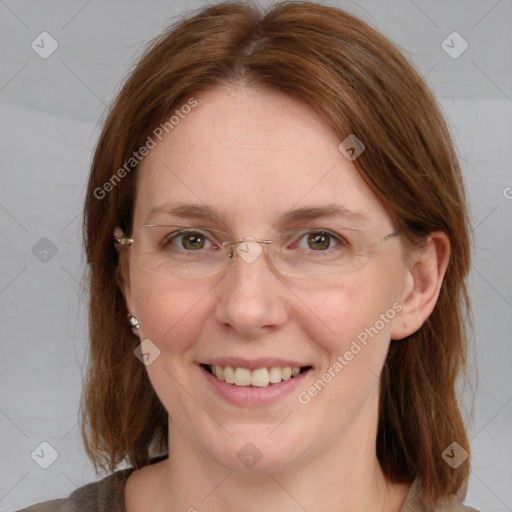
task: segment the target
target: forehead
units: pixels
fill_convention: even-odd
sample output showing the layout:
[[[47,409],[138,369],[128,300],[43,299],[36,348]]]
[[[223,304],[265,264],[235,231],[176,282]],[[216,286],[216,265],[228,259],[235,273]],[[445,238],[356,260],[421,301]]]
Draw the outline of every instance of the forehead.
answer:
[[[149,213],[164,204],[180,203],[208,205],[232,220],[234,229],[239,224],[271,224],[279,214],[287,212],[294,208],[338,204],[347,209],[366,212],[377,219],[387,213],[357,173],[354,164],[345,158],[338,149],[339,141],[333,129],[308,105],[284,94],[243,87],[219,87],[194,96],[198,103],[188,114],[182,114],[178,122],[146,156],[139,169],[135,215],[134,223],[145,223]]]

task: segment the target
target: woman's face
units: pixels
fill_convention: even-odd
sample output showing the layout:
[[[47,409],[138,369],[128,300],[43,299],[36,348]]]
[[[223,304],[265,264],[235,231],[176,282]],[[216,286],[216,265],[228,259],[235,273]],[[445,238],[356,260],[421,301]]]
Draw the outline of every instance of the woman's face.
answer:
[[[326,122],[307,105],[281,94],[247,88],[221,87],[197,95],[198,104],[151,150],[140,168],[133,227],[134,247],[129,253],[129,274],[125,290],[129,311],[139,319],[141,339],[152,354],[147,370],[155,390],[170,416],[171,452],[184,446],[211,464],[238,471],[280,470],[343,448],[344,443],[370,442],[376,429],[380,375],[408,275],[399,238],[394,236],[379,244],[373,243],[396,230],[389,216],[358,175],[354,165],[338,149],[340,141]],[[264,254],[274,246],[243,245],[225,272],[199,277],[184,277],[147,265],[148,252],[135,250],[146,225],[181,225],[226,231],[231,239],[277,239],[277,233],[290,228],[304,228],[302,238],[292,237],[284,248],[294,266],[293,253],[308,258],[325,257],[319,252],[344,250],[335,239],[318,234],[318,230],[354,233],[365,248],[365,256],[351,252],[349,258],[362,258],[367,264],[354,271],[320,276],[307,273],[323,264],[317,262],[301,276],[278,273]],[[171,241],[182,252],[220,250],[218,241],[203,239],[196,234]],[[215,364],[220,377],[230,381],[232,366],[236,383],[225,383],[207,369]],[[338,213],[315,216],[315,210],[336,206]],[[304,370],[288,380],[288,367]],[[155,228],[151,235],[170,233]],[[266,385],[266,379],[281,381]],[[249,378],[257,385],[246,385]]]

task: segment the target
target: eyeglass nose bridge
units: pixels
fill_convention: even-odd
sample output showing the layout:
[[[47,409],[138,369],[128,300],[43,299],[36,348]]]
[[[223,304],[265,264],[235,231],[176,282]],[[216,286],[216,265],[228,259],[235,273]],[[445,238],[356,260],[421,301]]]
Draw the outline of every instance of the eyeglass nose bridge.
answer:
[[[260,256],[263,251],[262,243],[267,245],[275,243],[270,240],[258,240],[251,236],[247,236],[247,237],[233,241],[222,242],[223,248],[227,250],[227,255],[230,261],[234,259],[236,253],[247,263],[252,263]]]

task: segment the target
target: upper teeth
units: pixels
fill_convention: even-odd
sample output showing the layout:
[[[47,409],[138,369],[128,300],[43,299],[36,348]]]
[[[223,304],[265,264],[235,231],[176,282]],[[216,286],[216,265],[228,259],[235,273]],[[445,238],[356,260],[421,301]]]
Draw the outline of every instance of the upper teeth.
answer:
[[[250,369],[239,367],[212,365],[211,368],[212,373],[220,380],[230,384],[234,384],[238,386],[247,386],[266,387],[271,383],[278,383],[282,380],[287,380],[300,373],[300,367],[281,367],[259,368],[252,371]]]

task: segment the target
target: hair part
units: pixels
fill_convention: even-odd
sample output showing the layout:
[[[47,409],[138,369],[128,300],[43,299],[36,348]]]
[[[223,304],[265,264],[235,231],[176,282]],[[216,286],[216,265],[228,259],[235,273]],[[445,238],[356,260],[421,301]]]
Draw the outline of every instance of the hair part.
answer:
[[[409,482],[420,476],[427,497],[434,499],[456,491],[468,483],[469,460],[454,470],[441,457],[443,450],[455,440],[469,453],[469,446],[456,395],[456,380],[466,364],[466,326],[469,313],[469,300],[465,281],[470,265],[469,223],[462,177],[450,135],[435,100],[417,72],[388,40],[361,20],[339,9],[301,1],[279,3],[264,13],[246,2],[227,2],[209,7],[179,22],[155,40],[130,75],[107,116],[95,152],[87,190],[84,215],[84,235],[90,287],[90,354],[82,404],[83,421],[82,432],[87,453],[97,468],[112,470],[125,459],[138,468],[147,464],[152,456],[167,450],[168,416],[150,384],[145,368],[132,354],[139,341],[132,333],[126,320],[127,310],[122,290],[123,274],[111,234],[116,224],[130,234],[136,189],[136,166],[100,200],[96,193],[176,108],[201,91],[228,84],[240,84],[282,92],[308,103],[324,117],[342,141],[353,132],[367,147],[354,163],[367,185],[385,205],[406,243],[418,245],[433,231],[444,231],[452,244],[450,261],[435,310],[421,328],[405,341],[392,341],[381,378],[377,454],[385,475],[394,482]]]

